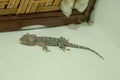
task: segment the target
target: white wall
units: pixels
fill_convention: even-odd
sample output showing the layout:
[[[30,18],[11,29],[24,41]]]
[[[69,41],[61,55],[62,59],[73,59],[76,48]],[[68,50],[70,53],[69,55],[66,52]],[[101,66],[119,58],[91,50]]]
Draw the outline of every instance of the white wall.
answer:
[[[96,27],[100,29],[102,32],[103,30],[103,34],[104,32],[114,43],[120,47],[120,0],[97,0],[97,3],[95,9],[95,18],[94,16],[95,20],[94,19]]]

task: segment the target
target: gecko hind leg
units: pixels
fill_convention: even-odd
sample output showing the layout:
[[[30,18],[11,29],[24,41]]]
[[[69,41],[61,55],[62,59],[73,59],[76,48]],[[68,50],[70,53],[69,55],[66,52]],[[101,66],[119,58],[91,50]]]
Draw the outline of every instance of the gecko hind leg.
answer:
[[[62,52],[69,51],[70,51],[70,49],[62,48],[59,49],[64,51]]]
[[[48,46],[42,46],[43,51],[50,52],[50,50],[46,47]]]
[[[70,39],[63,38],[65,37],[60,37],[59,48],[65,52],[66,51],[70,51],[70,49],[66,49],[65,43],[66,44],[67,44],[69,40]]]
[[[62,49],[65,53],[65,51],[70,51],[70,49],[66,49],[66,47],[63,43],[59,43],[59,47],[61,51]]]
[[[50,52],[50,51],[47,47],[47,45],[43,42],[38,45],[41,47],[42,47],[43,51]]]

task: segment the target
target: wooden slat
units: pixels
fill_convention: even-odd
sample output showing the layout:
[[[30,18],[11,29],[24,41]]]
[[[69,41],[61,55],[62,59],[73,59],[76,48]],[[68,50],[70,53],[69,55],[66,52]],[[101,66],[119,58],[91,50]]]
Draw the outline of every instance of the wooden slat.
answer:
[[[10,1],[8,0],[0,0],[0,4],[2,2]]]
[[[59,5],[61,1],[62,0],[55,0],[53,4],[55,6],[59,6]]]
[[[39,3],[38,6],[39,7],[37,8],[42,7],[45,5],[45,2],[41,3]]]
[[[20,14],[22,10],[24,4],[24,0],[21,0],[20,5],[16,14]]]
[[[17,9],[0,9],[0,15],[3,15],[14,14],[17,12]]]
[[[52,11],[56,11],[60,9],[58,6],[51,6],[47,7],[38,7],[37,12],[41,12]]]
[[[17,0],[10,0],[8,4],[7,8],[11,9],[14,8],[15,2]]]
[[[14,8],[17,8],[20,2],[20,0],[16,0],[15,3]]]
[[[5,8],[5,5],[8,4],[8,1],[0,1],[0,8],[3,8],[1,9]]]
[[[36,2],[42,3],[43,2],[51,2],[53,0],[33,0]]]
[[[5,6],[5,4],[0,4],[0,8],[3,9]]]
[[[34,0],[30,0],[28,4],[30,6],[27,6],[27,8],[25,12],[26,13],[30,13],[32,6],[32,5],[34,2]]]
[[[51,0],[50,2],[46,2],[45,5],[46,6],[51,6],[52,4]]]
[[[34,2],[30,11],[30,13],[35,13],[37,9],[39,3]]]
[[[17,14],[21,14],[25,13],[25,11],[27,8],[29,1],[30,0],[21,0],[21,2],[17,12]]]

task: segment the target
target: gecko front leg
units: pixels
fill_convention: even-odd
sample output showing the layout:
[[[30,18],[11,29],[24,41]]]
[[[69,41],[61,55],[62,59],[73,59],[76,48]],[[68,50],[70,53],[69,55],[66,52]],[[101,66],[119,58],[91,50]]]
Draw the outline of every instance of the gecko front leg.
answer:
[[[43,51],[50,52],[50,51],[47,47],[47,45],[43,42],[42,42],[38,44],[41,48],[42,46]]]

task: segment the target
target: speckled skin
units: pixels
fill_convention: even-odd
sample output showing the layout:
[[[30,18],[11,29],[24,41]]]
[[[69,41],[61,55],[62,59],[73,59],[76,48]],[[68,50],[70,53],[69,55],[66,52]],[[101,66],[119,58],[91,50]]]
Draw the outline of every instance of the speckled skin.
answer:
[[[66,47],[78,48],[88,50],[94,53],[100,57],[100,58],[104,60],[104,58],[99,54],[95,51],[87,47],[74,44],[68,42],[68,40],[63,37],[57,38],[52,37],[48,37],[44,36],[38,37],[34,34],[30,34],[28,33],[24,35],[20,38],[20,43],[26,45],[33,46],[37,45],[43,47],[41,48],[47,52],[51,51],[46,47],[49,46],[58,46],[61,50],[66,51],[64,50],[69,50],[71,49],[66,49]]]

